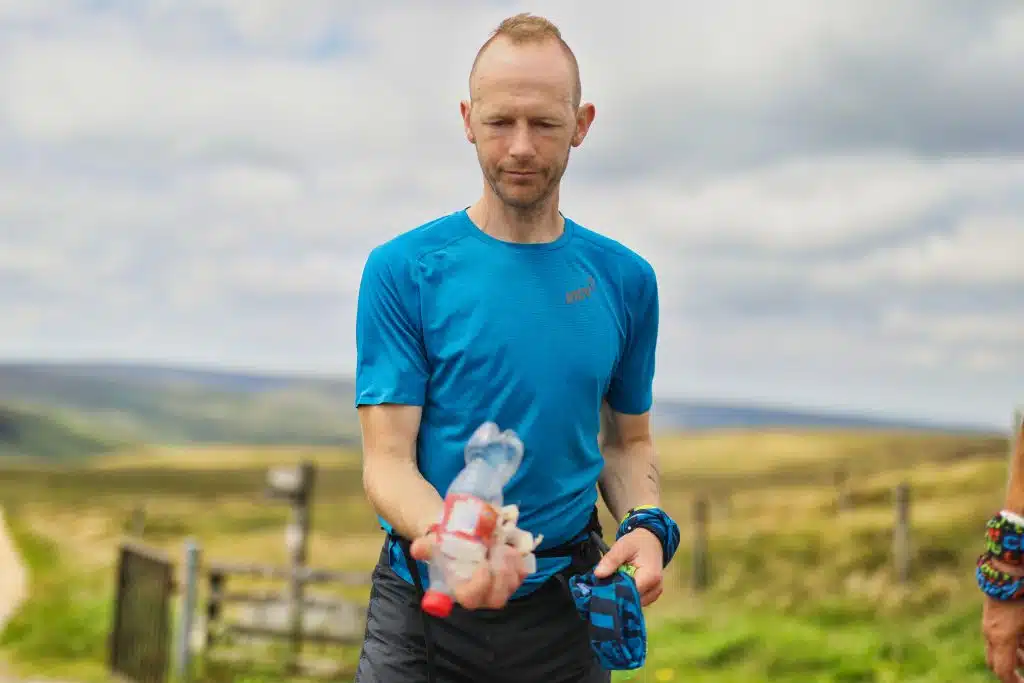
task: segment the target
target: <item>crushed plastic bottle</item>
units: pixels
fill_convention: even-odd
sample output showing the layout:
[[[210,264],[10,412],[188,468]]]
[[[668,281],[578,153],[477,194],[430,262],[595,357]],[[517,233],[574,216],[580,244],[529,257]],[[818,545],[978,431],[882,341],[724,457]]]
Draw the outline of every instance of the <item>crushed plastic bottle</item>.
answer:
[[[476,430],[464,448],[466,465],[453,481],[446,493],[442,515],[435,531],[437,541],[429,564],[429,586],[421,602],[422,609],[433,616],[444,618],[449,615],[454,605],[453,586],[469,579],[480,565],[487,560],[490,549],[498,543],[504,543],[502,512],[504,488],[518,469],[524,454],[524,445],[513,430],[502,431],[494,422],[486,422]]]

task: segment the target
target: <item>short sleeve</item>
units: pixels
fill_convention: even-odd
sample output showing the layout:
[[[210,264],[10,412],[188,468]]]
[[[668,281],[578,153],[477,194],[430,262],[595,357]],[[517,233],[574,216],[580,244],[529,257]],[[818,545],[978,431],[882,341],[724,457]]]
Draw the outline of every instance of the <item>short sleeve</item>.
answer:
[[[659,296],[657,280],[653,268],[645,262],[641,278],[634,278],[634,283],[625,283],[624,299],[627,303],[628,330],[624,349],[610,383],[607,398],[610,407],[617,412],[634,415],[639,415],[649,411],[653,402],[653,384],[659,325]]]
[[[419,292],[409,261],[377,246],[369,255],[362,274],[357,301],[356,324],[356,405],[394,403],[423,406],[429,371],[423,340],[419,309]]]

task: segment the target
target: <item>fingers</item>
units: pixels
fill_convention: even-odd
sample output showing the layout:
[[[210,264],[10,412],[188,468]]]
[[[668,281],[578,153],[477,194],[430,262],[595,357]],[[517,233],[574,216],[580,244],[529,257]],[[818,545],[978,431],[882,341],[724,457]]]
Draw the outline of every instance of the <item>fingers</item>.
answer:
[[[506,548],[508,560],[507,561],[510,565],[513,574],[516,578],[516,586],[522,583],[522,581],[535,571],[535,566],[532,570],[528,567],[527,558],[518,551],[512,548]]]
[[[1024,668],[1024,648],[1022,648],[1022,641],[1018,639],[1015,652],[1016,658],[1013,676],[1010,680],[1016,683],[1020,683],[1020,681],[1024,681],[1024,677],[1017,673],[1017,669]]]
[[[495,568],[492,578],[490,589],[483,605],[486,609],[499,609],[505,606],[509,598],[514,591],[518,582],[518,576],[514,568],[506,567]]]
[[[493,549],[491,558],[478,567],[472,578],[455,588],[455,598],[465,609],[501,609],[506,605],[511,596],[519,587],[528,574],[525,570],[524,563],[521,556],[511,548],[499,547]]]
[[[1016,671],[1018,664],[1018,646],[1015,639],[994,643],[992,650],[992,671],[1002,683],[1017,683],[1022,680]]]
[[[481,608],[491,592],[492,572],[487,563],[481,563],[469,580],[460,583],[454,587],[454,596],[457,602],[465,608],[471,610]]]
[[[641,606],[645,607],[650,605],[660,598],[663,592],[663,585],[659,583],[655,588],[645,593],[641,593]]]
[[[648,593],[641,596],[641,606],[646,607],[652,604],[659,599],[663,591],[662,587]]]
[[[643,567],[638,567],[634,575],[634,578],[638,591],[643,595],[660,588],[663,580],[662,572],[658,569]]]
[[[645,607],[656,601],[661,595],[663,591],[663,575],[660,569],[651,569],[639,567],[634,575],[634,580],[641,598],[641,605]]]
[[[432,535],[427,535],[418,538],[410,544],[410,552],[413,558],[420,561],[429,561],[433,552],[434,544]]]
[[[594,575],[598,578],[606,578],[616,571],[621,565],[626,563],[630,559],[631,551],[627,544],[621,543],[615,543],[602,558],[594,570]]]
[[[492,562],[492,581],[488,596],[484,603],[484,607],[491,609],[499,609],[505,606],[511,596],[518,588],[525,577],[522,557],[514,549],[507,547],[499,547],[494,549],[494,554]]]

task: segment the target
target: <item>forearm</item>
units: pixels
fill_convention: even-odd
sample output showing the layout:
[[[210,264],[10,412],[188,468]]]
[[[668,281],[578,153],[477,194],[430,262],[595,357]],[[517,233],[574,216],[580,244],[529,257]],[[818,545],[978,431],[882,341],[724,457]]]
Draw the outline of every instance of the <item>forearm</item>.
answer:
[[[363,470],[363,484],[368,500],[376,512],[391,525],[396,533],[412,541],[425,534],[429,526],[439,520],[444,502],[437,491],[419,472],[413,461],[385,456],[378,456],[369,459]]]
[[[609,510],[617,521],[621,521],[627,510],[640,505],[660,506],[660,478],[655,447],[650,437],[628,443],[612,445],[607,443],[603,449],[605,465],[599,481],[599,490]]]
[[[1000,510],[1019,516],[1024,516],[1024,427],[1020,430],[1015,429],[1011,454],[1005,500]],[[992,557],[991,561],[994,566],[1001,571],[1017,576],[1024,576],[1024,567],[1016,566],[997,557]]]

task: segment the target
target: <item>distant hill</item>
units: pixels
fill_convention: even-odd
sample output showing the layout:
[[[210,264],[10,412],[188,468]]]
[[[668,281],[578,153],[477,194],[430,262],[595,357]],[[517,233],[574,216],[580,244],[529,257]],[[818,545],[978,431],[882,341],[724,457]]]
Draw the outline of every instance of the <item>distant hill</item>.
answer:
[[[49,415],[6,404],[0,404],[0,457],[23,457],[57,459],[69,459],[103,453],[121,444],[116,440],[66,424]]]
[[[696,431],[714,429],[810,428],[855,429],[873,429],[952,432],[969,434],[978,433],[988,434],[994,432],[991,427],[984,425],[943,423],[918,420],[880,417],[819,411],[718,402],[670,400],[656,402],[652,419],[656,428],[674,431]]]
[[[118,364],[0,364],[0,401],[10,401],[41,410],[56,411],[78,424],[86,425],[120,439],[168,444],[189,443],[290,444],[340,445],[354,443],[359,435],[353,403],[353,384],[347,381],[265,376],[155,366]]]
[[[167,444],[198,443],[346,445],[358,443],[359,428],[353,404],[354,386],[350,379],[292,376],[125,363],[0,363],[0,400],[58,416],[62,423],[120,440]],[[930,424],[896,418],[890,419],[751,405],[657,399],[654,412],[654,425],[660,431],[684,431],[778,427],[791,428],[879,428],[973,432],[993,430],[970,425]]]

